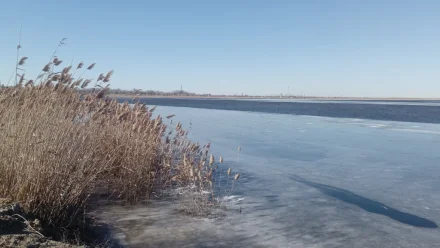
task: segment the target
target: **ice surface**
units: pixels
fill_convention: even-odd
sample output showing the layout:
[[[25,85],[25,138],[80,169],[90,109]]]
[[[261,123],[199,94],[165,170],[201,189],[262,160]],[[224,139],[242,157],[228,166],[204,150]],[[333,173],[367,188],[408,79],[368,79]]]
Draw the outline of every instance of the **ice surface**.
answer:
[[[170,204],[157,203],[147,207],[111,207],[102,210],[101,217],[113,223],[123,231],[128,242],[135,247],[360,247],[440,247],[440,228],[435,228],[440,222],[440,125],[432,124],[366,120],[256,113],[233,111],[184,108],[159,106],[156,111],[164,115],[176,114],[174,122],[181,121],[186,129],[190,129],[190,138],[203,143],[212,142],[212,153],[224,157],[226,166],[236,166],[242,175],[231,199],[235,205],[225,218],[211,220],[193,218],[176,213]],[[236,165],[238,145],[242,147],[238,165]],[[241,207],[242,213],[236,212],[237,206]]]

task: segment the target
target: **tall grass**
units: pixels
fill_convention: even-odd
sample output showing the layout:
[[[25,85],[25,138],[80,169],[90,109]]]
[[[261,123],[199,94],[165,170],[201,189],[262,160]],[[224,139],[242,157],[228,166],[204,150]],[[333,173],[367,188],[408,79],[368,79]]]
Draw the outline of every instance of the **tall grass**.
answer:
[[[127,103],[121,104],[113,99],[104,98],[108,86],[102,87],[99,83],[108,83],[114,71],[99,76],[92,94],[80,94],[79,90],[88,87],[92,80],[81,78],[85,71],[93,69],[94,64],[82,69],[82,62],[75,67],[57,68],[63,62],[53,55],[51,62],[44,66],[36,80],[26,80],[23,73],[15,86],[0,88],[0,197],[6,197],[21,204],[24,209],[42,220],[44,225],[55,228],[69,228],[77,225],[91,196],[104,187],[111,197],[120,199],[130,203],[149,198],[152,192],[169,187],[182,186],[194,186],[201,192],[212,187],[212,163],[206,163],[208,156],[208,149],[203,150],[196,144],[187,139],[187,133],[179,123],[174,127],[167,127],[160,116],[153,117],[153,110],[138,102],[134,106]],[[84,70],[79,78],[74,78],[77,70]],[[201,199],[202,205],[208,204],[208,197]],[[17,60],[19,65],[23,65],[27,58]]]

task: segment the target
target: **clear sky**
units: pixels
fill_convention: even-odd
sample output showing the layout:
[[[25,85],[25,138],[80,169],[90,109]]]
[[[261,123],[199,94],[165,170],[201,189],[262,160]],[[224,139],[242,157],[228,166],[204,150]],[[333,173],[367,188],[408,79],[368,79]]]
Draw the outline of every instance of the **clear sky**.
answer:
[[[48,61],[58,41],[65,36],[68,44],[60,49],[58,56],[68,64],[83,61],[87,64],[97,62],[96,70],[88,75],[95,77],[97,73],[115,69],[111,87],[128,89],[137,88],[169,91],[179,89],[181,84],[185,90],[198,93],[253,94],[286,94],[290,85],[290,93],[323,96],[430,97],[440,97],[440,0],[370,0],[366,1],[348,0],[239,0],[111,1],[58,1],[18,1],[0,0],[0,80],[4,84],[11,75],[15,62],[15,55],[21,20],[23,16],[22,54],[29,57],[26,68],[28,76],[35,76]]]

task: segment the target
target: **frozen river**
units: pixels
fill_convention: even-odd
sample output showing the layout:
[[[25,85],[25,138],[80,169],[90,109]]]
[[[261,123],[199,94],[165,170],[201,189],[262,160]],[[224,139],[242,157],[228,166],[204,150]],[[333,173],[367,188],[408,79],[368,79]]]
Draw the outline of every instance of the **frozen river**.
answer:
[[[172,205],[158,202],[149,206],[121,207],[112,207],[102,210],[101,217],[115,225],[122,231],[125,241],[133,247],[373,247],[440,247],[440,184],[440,125],[419,113],[422,117],[420,123],[411,113],[408,122],[397,122],[380,112],[380,118],[348,118],[239,111],[168,106],[158,106],[156,112],[164,115],[176,114],[174,122],[181,121],[186,129],[190,129],[190,138],[201,143],[211,142],[212,152],[225,158],[225,168],[236,165],[238,145],[242,147],[237,168],[242,174],[230,199],[231,208],[226,217],[217,219],[199,219],[176,213]],[[440,107],[417,105],[417,108],[429,107],[429,113]],[[382,111],[384,104],[378,105],[378,111]],[[243,209],[239,214],[237,208]]]

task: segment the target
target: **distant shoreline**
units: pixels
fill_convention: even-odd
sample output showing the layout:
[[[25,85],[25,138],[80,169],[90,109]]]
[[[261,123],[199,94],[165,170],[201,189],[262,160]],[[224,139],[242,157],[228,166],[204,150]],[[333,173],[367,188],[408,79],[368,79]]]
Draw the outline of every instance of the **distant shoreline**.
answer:
[[[373,97],[286,97],[264,96],[217,96],[213,95],[209,96],[202,96],[198,95],[194,96],[178,95],[146,95],[124,94],[109,94],[108,96],[112,98],[132,98],[137,97],[142,99],[153,98],[159,98],[182,99],[238,99],[236,100],[245,99],[271,99],[290,100],[288,99],[297,100],[307,100],[330,101],[341,101],[345,100],[350,101],[440,101],[440,98],[407,98],[391,97],[387,98]]]

